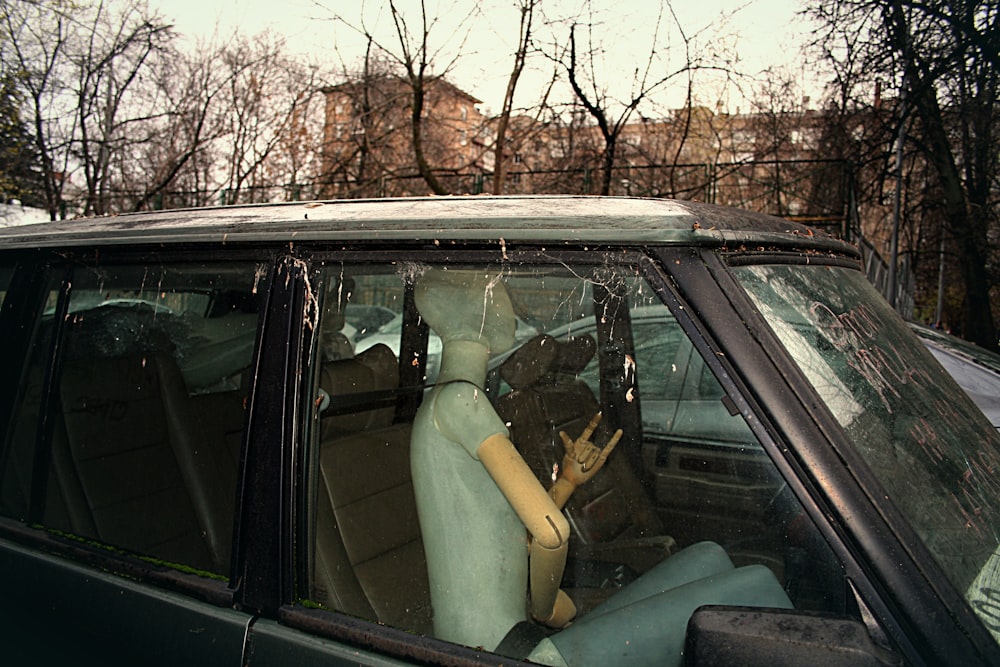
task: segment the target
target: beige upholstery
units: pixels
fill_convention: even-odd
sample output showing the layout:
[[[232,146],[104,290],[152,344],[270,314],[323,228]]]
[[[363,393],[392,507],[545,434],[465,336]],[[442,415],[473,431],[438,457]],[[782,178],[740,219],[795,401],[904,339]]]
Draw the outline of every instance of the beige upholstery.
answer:
[[[390,407],[362,407],[348,414],[335,414],[322,420],[321,431],[319,491],[317,495],[316,540],[314,594],[329,605],[347,613],[420,632],[430,631],[430,608],[426,566],[413,494],[409,457],[410,424],[392,424],[394,408]],[[331,398],[331,412],[337,412],[337,397],[398,389],[398,368],[395,356],[385,345],[377,345],[350,359],[326,363],[321,370],[321,387]]]
[[[241,392],[223,392],[193,397],[188,396],[179,370],[171,359],[161,358],[159,372],[164,410],[171,436],[169,440],[193,505],[200,526],[218,571],[229,572],[236,493],[238,454],[242,439],[244,416]]]
[[[0,485],[0,503],[6,516],[14,516],[27,520],[33,474],[36,462],[35,451],[38,441],[37,432],[43,393],[43,370],[35,365],[29,372],[22,388],[21,411],[14,424],[3,464],[2,481]],[[65,429],[61,414],[51,421],[52,439],[52,457],[46,484],[46,496],[42,522],[50,528],[67,531],[77,536],[97,539],[98,533],[68,450]]]
[[[50,457],[37,460],[49,464],[44,507],[35,508],[45,526],[161,559],[222,574],[229,573],[238,454],[245,419],[241,391],[190,396],[167,341],[156,341],[165,352],[140,352],[138,343],[124,353],[110,354],[105,346],[90,344],[102,320],[88,317],[75,320],[56,385],[52,411],[47,423]],[[4,465],[4,502],[12,512],[25,513],[36,460],[38,412],[42,404],[42,372],[38,362],[27,373],[21,412],[13,432],[11,453]],[[12,491],[22,495],[23,500],[5,497]],[[88,323],[92,329],[80,331]]]
[[[577,438],[600,408],[591,390],[578,376],[596,354],[596,342],[588,335],[559,340],[542,334],[527,342],[501,365],[500,374],[513,390],[497,399],[497,412],[510,426],[511,438],[524,458],[546,486],[551,484],[553,466],[561,463],[564,452],[559,430]],[[574,530],[570,554],[579,557],[585,550],[588,558],[626,558],[630,566],[643,571],[669,554],[673,541],[662,536],[662,528],[652,505],[623,452],[614,452],[604,467],[590,482],[578,489],[567,503],[566,511]],[[613,426],[602,421],[592,439],[596,443],[607,442]],[[607,547],[616,544],[623,547],[641,545],[652,549],[623,549],[613,557]]]
[[[75,484],[68,468],[70,461],[92,517],[98,538],[110,544],[176,562],[219,572],[227,572],[235,488],[235,473],[221,473],[209,460],[212,445],[193,421],[183,380],[172,358],[162,353],[75,361],[65,364],[59,387],[69,460],[55,442],[54,463],[67,491]]]
[[[352,358],[354,354],[353,344],[343,330],[346,323],[345,312],[347,301],[354,289],[354,279],[341,275],[333,280],[326,295],[320,332],[320,343],[321,353],[324,361],[332,361]]]

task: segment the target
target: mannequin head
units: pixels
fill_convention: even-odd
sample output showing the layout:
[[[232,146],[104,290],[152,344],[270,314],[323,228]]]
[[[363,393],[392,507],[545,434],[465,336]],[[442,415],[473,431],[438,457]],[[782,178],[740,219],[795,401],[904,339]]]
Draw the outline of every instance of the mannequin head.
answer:
[[[415,288],[415,301],[420,314],[428,324],[441,338],[446,348],[451,341],[463,341],[480,343],[492,354],[506,351],[513,345],[516,325],[516,319],[508,292],[499,275],[483,271],[431,269],[421,277]]]

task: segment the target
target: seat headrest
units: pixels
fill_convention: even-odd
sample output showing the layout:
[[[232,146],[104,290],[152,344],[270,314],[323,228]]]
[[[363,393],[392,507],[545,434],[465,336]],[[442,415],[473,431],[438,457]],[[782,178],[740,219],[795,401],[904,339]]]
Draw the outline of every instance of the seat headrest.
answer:
[[[333,400],[340,395],[361,393],[397,389],[399,382],[399,374],[397,361],[395,355],[389,347],[383,344],[378,344],[363,351],[353,358],[324,363],[321,368],[320,386]],[[334,416],[324,420],[324,430],[330,428],[337,434],[344,435],[387,426],[392,423],[395,411],[392,407],[365,410],[348,414]]]
[[[540,334],[527,341],[511,354],[501,365],[499,369],[500,376],[513,389],[519,389],[530,387],[546,374],[558,354],[557,343],[553,337],[545,334]]]
[[[551,366],[552,372],[564,373],[576,375],[584,370],[596,353],[597,345],[593,337],[586,334],[557,341],[557,355]]]
[[[546,334],[540,334],[526,342],[501,364],[499,371],[502,378],[513,389],[522,389],[534,385],[549,373],[576,375],[584,369],[596,353],[596,342],[589,334],[558,340]]]

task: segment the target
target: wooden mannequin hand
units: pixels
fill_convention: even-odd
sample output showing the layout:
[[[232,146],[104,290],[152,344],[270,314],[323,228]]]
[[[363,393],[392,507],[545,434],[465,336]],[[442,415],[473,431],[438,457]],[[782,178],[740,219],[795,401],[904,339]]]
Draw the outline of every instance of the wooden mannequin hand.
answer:
[[[572,440],[563,430],[559,433],[564,445],[565,453],[560,477],[570,483],[575,488],[589,480],[598,472],[616,446],[623,433],[620,428],[616,431],[603,449],[590,442],[590,438],[603,417],[599,411],[583,431],[579,438]]]

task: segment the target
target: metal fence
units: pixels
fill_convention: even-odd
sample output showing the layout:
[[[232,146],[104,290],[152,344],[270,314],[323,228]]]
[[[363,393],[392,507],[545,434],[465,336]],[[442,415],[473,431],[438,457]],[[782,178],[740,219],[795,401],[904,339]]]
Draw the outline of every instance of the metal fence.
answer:
[[[863,236],[855,197],[853,165],[845,160],[759,160],[682,164],[621,164],[612,170],[609,195],[676,198],[744,208],[802,222],[860,246],[868,278],[887,297],[888,264]],[[162,193],[149,203],[151,208],[275,202],[332,198],[375,198],[430,195],[430,187],[417,173],[391,173],[363,182],[333,175],[303,183],[251,186],[235,190],[172,191]],[[603,171],[593,166],[528,170],[512,163],[504,181],[504,194],[568,194],[593,195],[601,193]],[[443,187],[452,194],[475,195],[492,192],[492,174],[484,172],[457,172],[439,171],[434,174]],[[914,278],[905,257],[897,269],[896,307],[905,316],[913,313]],[[128,195],[121,193],[121,210],[129,210]]]

